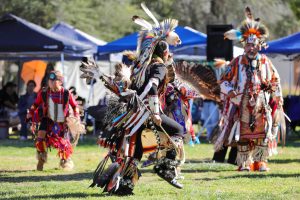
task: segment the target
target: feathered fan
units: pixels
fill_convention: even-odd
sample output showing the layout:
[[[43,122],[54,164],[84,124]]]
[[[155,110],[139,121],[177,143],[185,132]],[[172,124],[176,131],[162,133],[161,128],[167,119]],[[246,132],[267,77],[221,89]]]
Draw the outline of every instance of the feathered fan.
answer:
[[[220,102],[220,87],[217,81],[216,75],[215,74],[213,70],[209,67],[204,65],[193,63],[189,63],[185,61],[181,61],[174,64],[177,78],[183,82],[190,84],[200,95],[202,98],[207,99],[213,100],[217,102]]]

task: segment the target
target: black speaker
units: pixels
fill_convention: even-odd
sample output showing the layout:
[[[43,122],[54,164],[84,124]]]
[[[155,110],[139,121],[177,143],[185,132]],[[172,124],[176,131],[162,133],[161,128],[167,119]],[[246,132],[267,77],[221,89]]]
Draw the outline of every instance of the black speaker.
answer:
[[[224,40],[224,33],[229,30],[232,29],[232,25],[207,25],[207,45],[206,50],[207,60],[209,61],[213,61],[215,57],[216,58],[220,58],[224,59],[228,61],[232,60],[233,56],[233,43],[232,41],[228,39]]]

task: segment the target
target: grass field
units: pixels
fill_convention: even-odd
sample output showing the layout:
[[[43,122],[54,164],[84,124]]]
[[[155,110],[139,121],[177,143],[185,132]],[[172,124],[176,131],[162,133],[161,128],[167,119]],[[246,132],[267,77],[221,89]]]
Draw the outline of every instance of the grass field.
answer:
[[[187,161],[183,169],[185,179],[181,181],[184,185],[184,189],[181,190],[174,188],[154,174],[151,167],[142,170],[142,176],[134,191],[135,195],[128,197],[121,197],[128,199],[235,199],[243,200],[250,199],[256,200],[261,199],[300,199],[300,141],[298,136],[298,140],[289,141],[287,146],[283,149],[279,148],[280,154],[270,159],[269,164],[271,171],[266,173],[252,172],[237,172],[235,166],[227,164],[210,163],[213,153],[213,149],[211,144],[201,144],[194,147],[186,146],[186,153]],[[80,142],[75,151],[73,158],[75,165],[75,169],[69,172],[58,169],[58,160],[55,149],[49,153],[48,162],[45,166],[45,171],[41,172],[35,171],[36,162],[35,155],[35,151],[32,141],[6,140],[0,141],[0,200],[7,199],[15,200],[38,199],[120,199],[120,197],[109,196],[102,194],[100,188],[88,188],[91,181],[93,171],[100,160],[104,155],[105,151],[95,145],[96,138],[89,137]]]

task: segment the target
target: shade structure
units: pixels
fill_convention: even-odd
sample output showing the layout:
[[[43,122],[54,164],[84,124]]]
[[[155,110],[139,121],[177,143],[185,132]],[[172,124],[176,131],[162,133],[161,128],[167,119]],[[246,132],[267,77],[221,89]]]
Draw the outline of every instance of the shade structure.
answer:
[[[65,59],[77,57],[79,58],[85,55],[91,55],[92,46],[84,44],[62,36],[52,32],[44,28],[20,18],[14,15],[10,14],[5,14],[0,20],[0,58],[5,60],[10,59],[16,59],[21,60],[40,58],[42,59],[47,58],[52,58],[58,60],[62,59],[61,58],[60,54],[64,54]]]
[[[294,34],[275,40],[271,41],[267,44],[270,46],[266,49],[261,51],[264,53],[274,53],[288,55],[295,54],[299,54],[300,52],[300,32]]]
[[[68,38],[70,38],[73,40],[78,41],[84,44],[92,46],[92,52],[96,60],[110,60],[110,58],[108,54],[104,55],[99,55],[98,52],[98,47],[105,45],[107,42],[90,35],[78,29],[67,23],[63,22],[60,22],[56,24],[49,29],[50,31]]]
[[[138,33],[136,32],[116,40],[106,44],[106,45],[98,47],[98,53],[101,54],[105,54],[121,52],[125,50],[136,50],[137,45]],[[206,44],[206,38],[207,38],[206,34],[204,34],[189,27],[183,27],[180,26],[176,27],[175,31],[179,36],[182,42],[183,43],[177,47],[181,47],[193,45],[197,45]]]

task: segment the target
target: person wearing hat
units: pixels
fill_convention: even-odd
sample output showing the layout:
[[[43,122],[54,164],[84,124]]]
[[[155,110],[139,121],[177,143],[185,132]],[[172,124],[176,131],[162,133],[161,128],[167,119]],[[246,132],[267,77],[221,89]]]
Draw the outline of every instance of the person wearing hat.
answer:
[[[38,94],[36,99],[34,103],[31,107],[27,115],[27,119],[32,118],[33,122],[37,115],[37,111],[40,105],[43,109],[43,113],[40,122],[39,130],[38,130],[35,144],[37,151],[37,156],[38,160],[37,169],[38,170],[42,171],[44,164],[47,160],[47,148],[51,146],[58,150],[58,155],[60,159],[60,167],[67,169],[73,169],[73,163],[71,159],[71,155],[73,152],[72,146],[69,139],[65,139],[66,129],[67,131],[66,118],[70,115],[69,105],[72,109],[75,117],[79,118],[78,106],[72,94],[66,89],[62,86],[63,82],[63,76],[60,71],[51,71],[49,74],[48,87],[41,90]]]
[[[222,75],[220,83],[221,88],[221,92],[225,97],[224,108],[222,114],[222,122],[221,133],[215,145],[215,150],[220,150],[224,144],[233,146],[237,145],[237,163],[239,171],[268,171],[267,163],[267,159],[269,155],[268,150],[268,144],[277,130],[275,126],[273,129],[272,114],[275,108],[269,105],[271,95],[280,109],[283,102],[279,74],[272,63],[267,56],[259,53],[262,47],[267,47],[265,40],[268,36],[268,29],[262,24],[258,18],[254,18],[249,7],[245,8],[246,19],[239,28],[238,30],[232,29],[224,34],[225,38],[233,40],[236,39],[241,41],[244,47],[244,54],[237,57],[232,60],[224,74]]]

